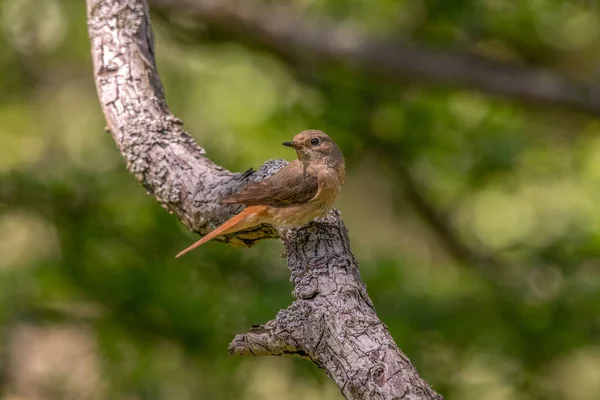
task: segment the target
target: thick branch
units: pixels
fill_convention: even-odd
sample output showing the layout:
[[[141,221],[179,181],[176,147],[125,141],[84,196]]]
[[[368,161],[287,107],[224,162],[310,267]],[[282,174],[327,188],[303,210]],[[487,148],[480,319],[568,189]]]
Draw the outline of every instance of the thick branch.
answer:
[[[185,13],[186,17],[193,17],[199,22],[214,26],[245,41],[252,40],[279,54],[283,54],[302,62],[326,63],[331,62],[339,63],[397,81],[418,81],[422,83],[473,89],[507,98],[567,107],[600,116],[600,86],[574,82],[556,73],[497,62],[471,54],[426,49],[401,43],[393,43],[369,37],[352,27],[343,24],[311,23],[294,14],[289,7],[264,7],[258,1],[207,0],[150,0],[164,11]]]
[[[394,342],[387,328],[378,318],[360,276],[357,263],[352,254],[346,228],[341,220],[339,211],[334,210],[321,220],[301,228],[284,233],[291,244],[288,260],[296,301],[288,308],[279,312],[274,320],[254,328],[247,335],[238,335],[230,345],[229,353],[245,355],[290,355],[308,358],[324,370],[336,382],[347,399],[442,399],[420,377],[410,362]]]
[[[231,216],[233,208],[220,206],[219,199],[237,190],[251,178],[251,174],[234,174],[216,165],[203,156],[204,152],[182,128],[182,123],[171,114],[166,104],[162,86],[155,66],[152,34],[146,3],[141,1],[89,1],[88,2],[88,19],[89,33],[92,44],[92,56],[98,93],[109,129],[126,162],[128,169],[161,204],[166,209],[175,214],[190,229],[204,234]],[[237,244],[247,244],[264,237],[277,237],[273,229],[266,227],[241,235],[229,236]]]
[[[296,355],[310,359],[325,371],[338,385],[347,399],[442,399],[418,375],[411,363],[395,344],[389,332],[377,316],[359,274],[358,266],[351,252],[346,230],[337,211],[332,211],[326,218],[294,231],[282,232],[289,244],[288,259],[296,300],[290,307],[279,312],[274,321],[252,329],[247,335],[238,335],[229,348],[233,354],[278,355]],[[168,110],[155,64],[148,9],[145,0],[88,0],[88,23],[98,94],[111,132],[130,170],[159,201],[192,229],[205,232],[229,216],[233,210],[218,203],[219,198],[234,191],[249,180],[260,180],[280,169],[284,162],[267,162],[257,173],[233,174],[219,167],[206,158],[203,151],[181,127],[181,123]],[[277,234],[271,227],[263,227],[253,232],[233,236],[228,239],[246,243]]]

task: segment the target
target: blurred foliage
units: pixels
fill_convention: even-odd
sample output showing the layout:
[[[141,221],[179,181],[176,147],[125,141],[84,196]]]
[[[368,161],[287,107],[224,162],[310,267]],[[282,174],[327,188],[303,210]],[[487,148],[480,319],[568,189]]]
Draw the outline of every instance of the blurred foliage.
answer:
[[[182,44],[171,35],[172,25],[156,23],[158,64],[171,108],[216,162],[232,170],[245,170],[270,158],[293,156],[278,144],[304,128],[320,128],[332,135],[347,154],[348,179],[340,204],[368,290],[383,321],[424,378],[448,399],[596,399],[600,389],[600,234],[600,122],[578,113],[502,101],[477,93],[406,84],[392,87],[374,77],[333,67],[298,68],[264,51],[214,39]],[[213,242],[178,261],[172,256],[196,238],[158,205],[128,173],[104,125],[93,82],[82,0],[0,0],[0,361],[2,399],[340,399],[337,388],[314,366],[301,360],[235,358],[226,355],[227,344],[235,334],[266,321],[292,300],[281,244],[271,240],[244,251]],[[580,80],[595,80],[600,70],[600,15],[595,1],[539,0],[521,3],[504,0],[424,1],[297,0],[289,2],[305,15],[352,21],[373,35],[406,37],[421,45],[482,53],[494,58],[555,69]],[[410,184],[450,229],[442,233],[406,191]],[[452,254],[450,242],[460,243],[474,258]],[[67,379],[81,369],[88,375]]]

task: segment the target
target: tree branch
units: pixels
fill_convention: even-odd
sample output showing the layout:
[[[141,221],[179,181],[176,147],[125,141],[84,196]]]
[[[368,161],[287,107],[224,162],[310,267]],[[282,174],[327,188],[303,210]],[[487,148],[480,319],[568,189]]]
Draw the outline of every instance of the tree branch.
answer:
[[[308,358],[327,372],[347,399],[442,399],[418,375],[411,363],[399,349],[385,326],[378,318],[360,277],[357,264],[351,252],[346,229],[337,210],[333,210],[323,219],[298,229],[279,233],[289,242],[288,261],[296,299],[290,307],[279,312],[275,319],[262,326],[253,328],[247,335],[238,335],[229,347],[232,354],[296,355]],[[100,100],[110,131],[126,161],[127,167],[157,200],[191,229],[205,233],[231,215],[233,208],[221,205],[218,199],[234,191],[250,180],[260,180],[273,173],[284,164],[280,161],[267,162],[257,173],[234,174],[216,165],[204,156],[204,152],[181,127],[182,123],[169,112],[156,68],[148,8],[145,0],[88,0],[88,25],[96,84]],[[235,243],[250,244],[259,239],[277,235],[273,228],[266,226],[252,232],[230,235],[226,240]]]
[[[182,123],[170,113],[166,104],[162,87],[155,65],[153,51],[153,40],[148,18],[133,20],[115,17],[112,13],[117,7],[131,12],[147,14],[147,6],[141,2],[127,2],[121,7],[118,2],[88,1],[89,31],[92,47],[92,54],[98,93],[109,128],[126,162],[128,169],[161,204],[166,209],[175,214],[188,228],[197,232],[206,233],[231,216],[235,208],[221,206],[219,199],[238,190],[251,179],[252,173],[234,174],[216,165],[203,156],[204,152],[182,128]],[[230,236],[226,239],[236,244],[250,245],[256,240],[266,237],[277,237],[273,228],[265,227],[242,235]],[[108,25],[117,22],[125,24],[117,29]]]
[[[472,54],[425,49],[404,43],[393,43],[369,37],[347,24],[331,24],[305,21],[293,12],[290,7],[265,7],[256,1],[208,0],[151,0],[158,8],[171,14],[181,12],[201,23],[216,27],[245,41],[257,42],[278,54],[294,58],[297,62],[321,64],[333,62],[360,69],[393,81],[412,81],[454,87],[462,87],[521,101],[566,107],[600,116],[600,85],[589,85],[572,81],[554,72],[530,68],[494,61]]]

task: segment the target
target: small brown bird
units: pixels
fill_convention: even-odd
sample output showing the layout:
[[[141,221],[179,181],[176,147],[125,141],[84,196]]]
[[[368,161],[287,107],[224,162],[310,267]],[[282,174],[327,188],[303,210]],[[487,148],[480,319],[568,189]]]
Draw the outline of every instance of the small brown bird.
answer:
[[[249,184],[239,193],[223,200],[224,203],[248,205],[245,209],[178,254],[176,258],[218,236],[243,230],[265,223],[270,224],[277,228],[289,228],[302,226],[316,218],[323,216],[332,208],[340,193],[345,178],[345,165],[344,158],[339,148],[327,134],[317,130],[306,130],[296,135],[291,142],[284,142],[283,145],[294,148],[299,158],[291,162],[272,176],[262,181]]]

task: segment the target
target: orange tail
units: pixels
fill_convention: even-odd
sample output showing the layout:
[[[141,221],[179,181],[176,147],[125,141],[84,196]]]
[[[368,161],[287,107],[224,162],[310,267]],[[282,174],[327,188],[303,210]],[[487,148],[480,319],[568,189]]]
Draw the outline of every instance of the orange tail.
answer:
[[[218,236],[225,233],[235,232],[236,230],[240,230],[246,227],[238,227],[241,229],[236,229],[230,230],[239,224],[250,214],[257,212],[256,206],[251,206],[246,208],[238,214],[235,215],[231,218],[199,240],[182,251],[174,257],[177,258],[190,251]]]

